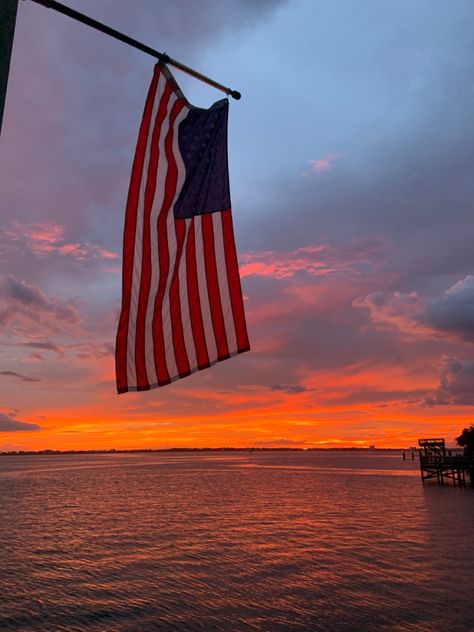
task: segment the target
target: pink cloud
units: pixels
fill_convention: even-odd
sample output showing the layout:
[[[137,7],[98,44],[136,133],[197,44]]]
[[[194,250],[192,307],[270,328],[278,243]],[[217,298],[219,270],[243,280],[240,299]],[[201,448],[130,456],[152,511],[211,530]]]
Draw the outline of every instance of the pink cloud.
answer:
[[[303,272],[310,276],[316,277],[349,273],[360,277],[362,266],[371,265],[374,260],[380,259],[387,249],[385,244],[376,240],[360,240],[351,244],[336,246],[328,244],[315,244],[299,248],[292,251],[261,251],[245,253],[240,256],[240,271],[241,277],[254,275],[281,279],[293,277],[298,273]]]
[[[319,159],[311,160],[309,163],[309,169],[306,170],[303,175],[307,177],[315,176],[319,177],[333,168],[335,161],[341,159],[345,152],[334,152],[336,153],[329,154]]]
[[[68,242],[64,236],[66,228],[54,222],[22,223],[15,221],[0,231],[0,238],[4,243],[3,250],[10,249],[15,245],[24,251],[25,249],[38,256],[45,256],[57,253],[65,257],[70,257],[77,261],[83,262],[93,259],[109,261],[119,259],[120,255],[115,252],[109,251],[97,244],[87,241],[82,243]]]
[[[109,251],[93,243],[86,242],[82,244],[74,243],[68,243],[57,247],[57,252],[64,256],[70,256],[79,261],[86,261],[93,258],[104,260],[113,260],[121,258],[117,253]]]

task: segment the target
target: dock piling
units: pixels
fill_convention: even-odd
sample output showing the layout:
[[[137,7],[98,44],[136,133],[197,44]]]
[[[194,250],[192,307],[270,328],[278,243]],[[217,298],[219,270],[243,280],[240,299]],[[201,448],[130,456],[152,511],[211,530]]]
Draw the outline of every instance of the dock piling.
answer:
[[[423,483],[427,480],[436,478],[438,483],[445,483],[445,478],[452,480],[455,485],[466,486],[466,472],[468,472],[470,480],[472,486],[474,486],[474,461],[467,456],[459,455],[453,455],[450,449],[447,453],[444,438],[430,438],[428,439],[419,439],[418,443],[420,447],[420,470]]]

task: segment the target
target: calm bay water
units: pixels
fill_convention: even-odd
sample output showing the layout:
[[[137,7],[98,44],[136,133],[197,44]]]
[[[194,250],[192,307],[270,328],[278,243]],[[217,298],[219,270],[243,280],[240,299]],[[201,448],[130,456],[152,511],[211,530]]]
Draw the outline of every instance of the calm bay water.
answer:
[[[411,631],[474,631],[474,490],[420,483],[417,462],[403,461],[399,453],[306,452],[176,453],[0,457],[0,629],[31,632],[80,631],[218,630]]]

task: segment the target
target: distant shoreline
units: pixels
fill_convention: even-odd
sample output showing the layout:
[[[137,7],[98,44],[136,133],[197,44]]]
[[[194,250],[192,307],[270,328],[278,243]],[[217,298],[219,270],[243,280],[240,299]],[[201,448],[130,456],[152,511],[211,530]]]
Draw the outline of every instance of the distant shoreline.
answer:
[[[177,448],[139,449],[130,449],[62,450],[1,451],[0,456],[27,456],[34,455],[43,456],[89,454],[117,454],[140,453],[167,453],[182,452],[186,453],[207,452],[284,452],[307,451],[333,451],[356,452],[382,452],[391,451],[396,452],[409,451],[411,448],[378,448],[356,447],[319,447],[309,448],[281,447],[224,447],[212,448],[208,447],[200,448],[193,448],[175,447]]]

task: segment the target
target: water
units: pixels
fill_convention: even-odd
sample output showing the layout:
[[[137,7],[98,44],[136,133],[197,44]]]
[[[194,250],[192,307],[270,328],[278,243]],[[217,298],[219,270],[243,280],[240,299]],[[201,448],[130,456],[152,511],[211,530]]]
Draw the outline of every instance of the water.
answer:
[[[420,482],[417,462],[403,461],[399,453],[305,452],[176,453],[0,457],[0,629],[30,632],[81,631],[229,630],[392,631],[474,631],[474,490]]]

